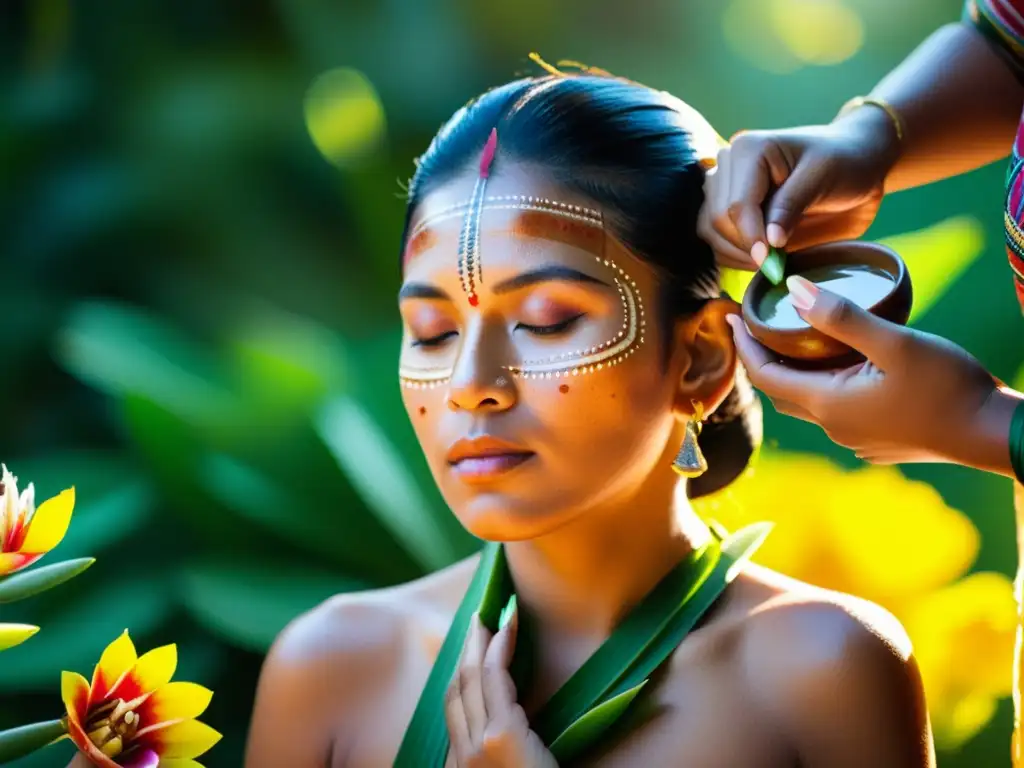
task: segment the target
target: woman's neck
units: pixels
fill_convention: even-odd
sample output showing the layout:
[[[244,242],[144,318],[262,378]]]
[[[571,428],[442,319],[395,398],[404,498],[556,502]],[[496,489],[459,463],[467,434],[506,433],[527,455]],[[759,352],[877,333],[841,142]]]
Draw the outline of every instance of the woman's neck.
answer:
[[[541,538],[505,544],[505,550],[521,608],[529,613],[542,634],[568,641],[600,642],[675,565],[707,540],[710,531],[691,509],[676,475],[668,465],[645,483],[638,493],[598,509],[587,510],[572,522]]]

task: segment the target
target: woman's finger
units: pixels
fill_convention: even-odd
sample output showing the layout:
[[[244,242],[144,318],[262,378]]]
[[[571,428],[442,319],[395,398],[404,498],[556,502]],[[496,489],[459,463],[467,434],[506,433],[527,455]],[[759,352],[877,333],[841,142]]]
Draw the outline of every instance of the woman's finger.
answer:
[[[488,718],[482,686],[483,664],[485,653],[490,640],[490,634],[483,626],[478,615],[474,614],[471,621],[469,635],[458,675],[460,681],[461,697],[472,745],[479,745],[485,731]]]
[[[746,370],[751,383],[773,400],[780,400],[805,410],[810,414],[816,413],[813,404],[829,394],[833,381],[827,373],[795,370],[780,363],[775,355],[752,338],[742,320],[738,316],[732,315],[726,318],[732,329],[737,353]]]
[[[445,717],[451,745],[451,752],[455,759],[454,761],[457,768],[462,768],[469,755],[473,754],[473,744],[471,739],[466,715],[462,699],[460,676],[458,673],[453,676],[453,680],[447,692],[445,702]]]
[[[512,610],[507,622],[494,637],[485,654],[483,678],[484,697],[489,717],[493,720],[501,720],[510,712],[516,702],[516,693],[515,686],[509,671],[509,666],[513,657],[518,625],[518,608],[514,602]]]

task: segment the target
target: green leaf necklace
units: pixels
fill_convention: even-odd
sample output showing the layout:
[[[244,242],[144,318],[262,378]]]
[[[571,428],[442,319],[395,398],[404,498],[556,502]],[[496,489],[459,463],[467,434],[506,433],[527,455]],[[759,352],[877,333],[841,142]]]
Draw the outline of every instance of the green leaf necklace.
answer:
[[[607,639],[531,719],[531,726],[561,764],[570,761],[587,751],[629,707],[652,675],[714,604],[770,531],[771,524],[757,523],[725,537],[713,529],[712,539],[673,568],[621,622]],[[514,592],[502,545],[489,543],[484,546],[476,573],[455,615],[420,698],[393,765],[397,768],[443,768],[450,747],[444,712],[444,695],[456,670],[473,613],[479,612],[481,622],[493,632],[497,629],[502,609]],[[519,643],[525,641],[521,624]]]

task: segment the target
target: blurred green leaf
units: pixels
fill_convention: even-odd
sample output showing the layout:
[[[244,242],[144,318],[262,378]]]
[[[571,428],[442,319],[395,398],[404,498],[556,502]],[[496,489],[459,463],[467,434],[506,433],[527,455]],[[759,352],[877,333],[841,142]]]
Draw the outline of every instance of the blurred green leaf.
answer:
[[[0,765],[28,755],[49,745],[55,741],[66,736],[67,728],[61,719],[36,723],[0,732]]]
[[[321,514],[316,501],[307,497],[300,482],[293,488],[282,487],[255,469],[229,456],[216,454],[203,457],[199,475],[203,486],[213,497],[238,514],[263,526],[274,534],[358,571],[375,573],[381,578],[387,578],[387,565],[375,562],[381,554],[372,537],[351,529],[358,526],[355,518],[369,514],[363,509],[349,510],[347,514]]]
[[[907,265],[913,283],[913,309],[910,319],[911,323],[922,316],[950,289],[958,279],[984,251],[985,239],[982,225],[973,216],[956,216],[939,222],[923,229],[880,239],[879,242],[889,246],[899,253]]]
[[[0,690],[9,691],[32,689],[52,691],[55,696],[60,692],[60,670],[78,671],[88,677],[104,648],[127,627],[136,640],[148,634],[168,618],[174,607],[167,599],[165,583],[158,574],[134,571],[120,574],[117,578],[94,584],[89,591],[72,602],[63,604],[37,620],[46,628],[31,642],[6,652],[0,668]]]
[[[123,485],[93,498],[83,499],[79,492],[75,513],[67,535],[56,551],[62,554],[92,552],[98,554],[141,530],[151,517],[155,503],[154,493],[149,483],[144,480],[133,480],[127,474]]]
[[[92,558],[82,558],[57,563],[13,574],[0,580],[0,604],[14,602],[51,589],[82,573],[96,561]]]
[[[59,338],[56,352],[59,359],[68,370],[92,386],[109,395],[117,396],[136,395],[152,401],[191,424],[223,424],[225,419],[238,420],[238,404],[222,383],[223,374],[216,363],[185,338],[149,312],[127,306],[101,302],[83,302],[71,313]]]
[[[360,589],[366,585],[326,571],[313,569],[293,563],[246,560],[233,557],[203,559],[188,566],[183,570],[181,591],[184,604],[197,621],[214,633],[247,650],[265,653],[279,632],[292,620],[335,594]]]
[[[415,482],[405,467],[404,460],[389,440],[360,405],[351,398],[339,397],[328,403],[318,415],[316,421],[319,432],[359,493],[377,516],[426,570],[433,570],[449,563],[456,557],[454,550]]]

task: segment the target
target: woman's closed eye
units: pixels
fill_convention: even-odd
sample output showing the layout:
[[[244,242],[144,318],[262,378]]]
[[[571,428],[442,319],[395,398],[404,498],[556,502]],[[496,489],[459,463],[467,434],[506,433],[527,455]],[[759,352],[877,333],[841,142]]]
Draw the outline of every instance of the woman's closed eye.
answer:
[[[434,348],[439,347],[451,338],[459,334],[454,330],[450,330],[436,335],[424,338],[414,338],[411,343],[411,346],[421,348]]]
[[[549,324],[538,325],[519,322],[516,326],[516,330],[524,330],[534,335],[541,336],[552,336],[567,332],[573,328],[581,319],[585,317],[585,313],[580,313],[557,322]]]

